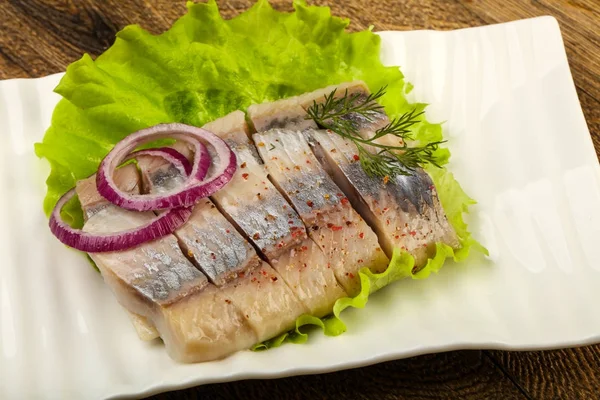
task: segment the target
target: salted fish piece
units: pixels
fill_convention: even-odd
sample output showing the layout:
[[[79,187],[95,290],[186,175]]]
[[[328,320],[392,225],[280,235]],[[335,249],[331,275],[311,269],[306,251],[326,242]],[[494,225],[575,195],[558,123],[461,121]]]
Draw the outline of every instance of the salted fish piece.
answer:
[[[448,222],[436,192],[435,186],[426,172],[420,169],[409,175],[395,177],[387,186],[381,178],[369,177],[360,166],[357,149],[354,144],[338,135],[316,129],[316,123],[312,127],[304,128],[304,134],[309,140],[311,147],[329,174],[348,197],[355,208],[375,230],[386,253],[390,258],[394,247],[411,252],[416,260],[416,270],[423,266],[428,258],[433,255],[435,241],[443,242],[453,247],[458,247],[459,243],[455,231]],[[315,104],[325,102],[325,97],[333,93],[336,98],[346,95],[359,95],[363,100],[370,94],[369,89],[363,81],[355,81],[331,86],[295,97],[261,105],[255,109],[255,116],[265,124],[269,123],[268,118],[275,118],[279,121],[287,121],[286,113],[298,118],[302,117],[302,112]],[[356,113],[349,114],[346,118],[354,123],[361,136],[368,138],[372,137],[378,129],[388,124],[390,120],[382,110],[370,113],[368,118]],[[404,145],[402,140],[389,135],[375,141],[379,143],[396,146]]]
[[[304,131],[317,157],[326,168],[335,181],[349,198],[352,204],[374,229],[385,252],[391,257],[394,248],[399,248],[412,254],[415,258],[415,265],[418,269],[426,263],[427,259],[435,254],[435,244],[440,241],[456,248],[460,245],[456,234],[447,219],[430,176],[424,171],[420,169],[409,175],[399,175],[387,182],[380,177],[371,177],[366,174],[357,158],[357,148],[353,143],[336,134],[321,130]]]
[[[238,308],[257,336],[257,342],[261,342],[293,327],[297,317],[308,311],[297,298],[278,273],[268,264],[261,259],[251,245],[221,213],[210,199],[202,199],[193,208],[191,217],[184,225],[174,232],[184,252],[196,267],[200,269],[219,290],[226,300]],[[172,166],[165,162],[152,161],[153,169],[146,165],[147,157],[139,157],[138,161],[146,181],[151,182],[151,187],[156,189],[163,185],[168,186],[172,184],[165,181],[165,171],[172,170]]]
[[[338,281],[349,295],[356,295],[361,287],[358,272],[364,266],[375,272],[383,272],[390,261],[379,245],[375,234],[362,218],[352,207],[340,188],[334,183],[312,152],[302,132],[283,129],[273,129],[268,131],[254,134],[253,138],[270,177],[279,190],[295,208],[307,228],[309,235],[321,248],[330,264]]]
[[[79,196],[86,205],[84,212],[84,222],[87,222],[88,218],[96,213],[109,204],[97,191],[94,186],[80,185],[80,189]],[[151,341],[160,337],[160,335],[152,323],[146,318],[140,315],[127,311],[127,312],[139,338],[144,341]],[[127,174],[131,177],[122,176],[120,182],[129,185],[120,188],[128,192],[139,192],[137,172],[131,166],[119,172],[120,175]]]
[[[104,279],[122,306],[130,312],[147,319],[158,331],[165,344],[167,351],[173,359],[183,362],[198,362],[222,358],[238,350],[248,348],[257,341],[256,335],[237,308],[228,302],[215,286],[209,283],[207,278],[184,257],[174,236],[170,235],[125,251],[89,254],[100,270]],[[77,183],[77,192],[87,219],[83,228],[85,232],[108,233],[131,229],[146,223],[155,216],[152,212],[136,212],[125,210],[107,202],[102,203],[101,197],[96,190],[95,175]],[[134,165],[129,165],[116,171],[114,180],[123,190],[138,189],[138,176]]]

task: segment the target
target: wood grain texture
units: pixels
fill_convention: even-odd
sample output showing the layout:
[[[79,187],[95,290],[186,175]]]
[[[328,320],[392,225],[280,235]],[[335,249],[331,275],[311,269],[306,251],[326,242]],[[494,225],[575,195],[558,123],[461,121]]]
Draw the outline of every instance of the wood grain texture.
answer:
[[[185,390],[157,395],[151,400],[200,399],[245,399],[249,400],[270,399],[284,399],[297,400],[302,399],[355,400],[430,399],[469,399],[473,398],[507,400],[528,398],[481,351],[463,351],[421,356],[410,359],[384,363],[370,367],[327,374],[277,379],[233,382],[226,385],[227,390],[222,389],[225,385],[208,385],[192,390]]]
[[[416,357],[353,370],[321,375],[270,380],[258,380],[212,385],[154,396],[156,400],[197,398],[218,399],[306,398],[315,399],[419,399],[447,398],[468,399],[596,399],[600,390],[600,345],[583,348],[540,352],[462,351]],[[596,150],[600,154],[600,0],[314,0],[312,4],[329,5],[336,15],[351,18],[350,30],[360,30],[374,24],[376,30],[451,29],[502,22],[542,15],[552,15],[559,20],[578,93]],[[177,0],[0,0],[0,79],[41,76],[62,71],[85,52],[97,56],[113,43],[115,33],[128,24],[138,24],[154,33],[162,32],[185,12],[185,1]],[[218,0],[224,16],[231,17],[248,8],[253,0]],[[278,10],[291,10],[291,0],[270,0]]]

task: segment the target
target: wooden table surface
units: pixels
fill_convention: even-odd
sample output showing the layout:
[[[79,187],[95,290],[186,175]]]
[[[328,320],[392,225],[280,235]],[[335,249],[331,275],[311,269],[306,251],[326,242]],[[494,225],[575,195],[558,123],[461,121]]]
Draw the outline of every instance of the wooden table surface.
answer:
[[[600,344],[576,349],[536,352],[520,352],[473,350],[428,355],[330,374],[269,380],[258,380],[209,385],[155,396],[155,400],[198,398],[215,399],[260,399],[264,398],[299,399],[418,399],[446,398],[469,399],[600,399]],[[185,2],[181,0],[0,0],[0,79],[41,76],[62,71],[85,52],[98,55],[112,44],[116,32],[128,24],[137,23],[149,30],[158,33],[168,28],[174,20],[185,13]],[[553,15],[558,19],[562,30],[573,75],[596,150],[600,155],[600,0],[323,0],[309,3],[330,5],[335,15],[352,18],[351,30],[361,30],[374,23],[376,30],[451,29],[495,23],[542,15]],[[224,0],[219,2],[223,15],[232,16],[250,7],[252,0]],[[291,0],[271,0],[277,9],[291,10]]]

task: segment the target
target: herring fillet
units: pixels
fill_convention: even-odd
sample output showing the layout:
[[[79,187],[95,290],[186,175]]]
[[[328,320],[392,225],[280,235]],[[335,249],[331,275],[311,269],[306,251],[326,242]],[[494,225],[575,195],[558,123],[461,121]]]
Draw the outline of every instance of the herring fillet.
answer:
[[[83,216],[86,223],[88,218],[100,211],[108,205],[107,201],[97,192],[95,186],[89,185],[85,185],[79,184],[78,196],[81,200],[81,202],[86,204]],[[129,311],[127,311],[131,321],[140,339],[144,341],[151,341],[160,337],[160,335],[153,324],[147,318]],[[136,171],[133,168],[129,167],[118,173],[121,177],[120,181],[124,186],[120,188],[127,192],[139,192],[138,182],[139,182]]]
[[[447,219],[437,195],[435,186],[429,175],[420,168],[408,175],[398,175],[385,184],[381,178],[368,176],[357,161],[358,151],[352,142],[335,134],[320,130],[311,129],[304,132],[314,140],[308,140],[321,162],[330,172],[335,181],[346,193],[354,206],[374,229],[386,253],[390,256],[395,247],[410,253],[415,257],[415,271],[424,266],[428,258],[435,254],[435,242],[442,242],[454,248],[459,248],[458,237]],[[325,88],[299,96],[296,103],[306,110],[313,105],[325,102],[325,96],[335,91],[334,98],[345,94],[358,95],[360,99],[365,99],[370,93],[369,89],[363,81],[355,81]],[[385,112],[382,110],[369,113],[369,118],[357,113],[351,113],[344,117],[351,122],[363,138],[371,138],[376,131],[390,122]],[[393,135],[386,135],[374,140],[380,144],[395,146],[403,146],[405,141]]]
[[[264,256],[306,307],[311,315],[322,317],[330,313],[336,300],[347,295],[338,282],[325,255],[312,239],[308,238],[303,222],[295,211],[269,180],[262,164],[258,162],[256,149],[248,137],[244,113],[237,111],[209,124],[205,127],[228,142],[238,159],[238,169],[226,189],[217,192],[211,197],[224,214]]]
[[[239,311],[222,296],[214,285],[184,257],[174,236],[170,235],[125,251],[90,254],[120,304],[129,311],[148,319],[156,327],[171,357],[182,362],[196,362],[222,358],[238,350],[247,348],[256,342],[257,338]],[[87,220],[83,229],[88,232],[99,233],[115,232],[138,227],[154,217],[152,212],[135,212],[122,209],[107,202],[101,206],[101,196],[96,192],[95,176],[77,182],[77,191]],[[123,189],[137,188],[138,176],[134,166],[130,165],[115,171],[115,182]]]
[[[396,247],[409,252],[415,257],[416,270],[423,266],[429,257],[433,256],[436,242],[442,242],[456,248],[460,245],[454,230],[447,220],[445,213],[438,198],[434,184],[428,174],[420,168],[410,175],[394,177],[386,186],[381,178],[368,176],[358,162],[358,152],[354,144],[341,136],[321,130],[314,123],[303,131],[319,160],[356,209],[374,229],[385,252],[389,257]],[[331,86],[290,98],[250,107],[255,118],[263,124],[268,124],[270,119],[277,115],[277,121],[285,122],[290,119],[300,119],[303,111],[306,118],[308,107],[325,102],[325,96],[332,94],[336,98],[346,95],[356,95],[363,100],[371,93],[363,81],[355,81]],[[360,135],[365,138],[371,138],[376,131],[390,122],[386,114],[382,110],[369,113],[369,119],[357,113],[351,113],[344,117],[353,123]],[[375,141],[381,144],[399,146],[404,144],[403,140],[392,135],[385,135]]]
[[[350,296],[356,295],[360,289],[359,270],[365,266],[376,272],[382,272],[387,268],[389,260],[382,250],[373,231],[354,210],[346,197],[331,179],[315,157],[301,132],[283,129],[273,129],[268,131],[254,134],[253,137],[260,155],[264,162],[269,176],[294,207],[306,226],[310,236],[322,249],[338,281]]]
[[[411,253],[415,259],[415,265],[417,270],[425,264],[428,258],[435,254],[435,244],[440,241],[455,248],[459,246],[458,238],[447,220],[438,198],[434,184],[428,174],[420,169],[409,175],[399,175],[385,183],[381,177],[369,177],[355,158],[357,150],[354,144],[338,135],[322,130],[309,130],[304,133],[310,137],[309,141],[320,161],[327,166],[330,174],[351,200],[353,205],[375,230],[386,253],[391,256],[394,247]]]
[[[174,232],[183,250],[196,267],[200,269],[219,290],[228,302],[236,306],[255,333],[257,338],[256,342],[261,342],[293,327],[297,317],[308,311],[297,298],[278,273],[268,264],[259,258],[253,247],[245,240],[209,199],[202,199],[194,206],[191,217],[184,225]],[[151,187],[157,189],[163,185],[171,185],[164,180],[173,166],[163,161],[151,161],[152,167],[146,165],[148,157],[138,157],[138,164],[145,175],[145,180],[151,183]]]

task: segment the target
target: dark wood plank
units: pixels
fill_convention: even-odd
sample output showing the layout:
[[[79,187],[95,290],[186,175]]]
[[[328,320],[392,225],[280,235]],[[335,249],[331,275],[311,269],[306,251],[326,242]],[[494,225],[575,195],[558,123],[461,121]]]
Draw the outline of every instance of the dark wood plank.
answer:
[[[500,367],[516,381],[526,391],[534,398],[541,399],[598,399],[600,391],[600,345],[571,349],[537,352],[513,352],[493,351],[489,352],[490,356],[497,360]]]
[[[221,384],[207,385],[202,387],[157,395],[150,399],[154,400],[197,399],[288,399],[292,400],[301,399],[356,400],[391,399],[500,399],[504,400],[528,398],[480,351],[463,351],[421,356],[410,359],[384,363],[369,367],[327,374],[269,380],[251,380]]]

